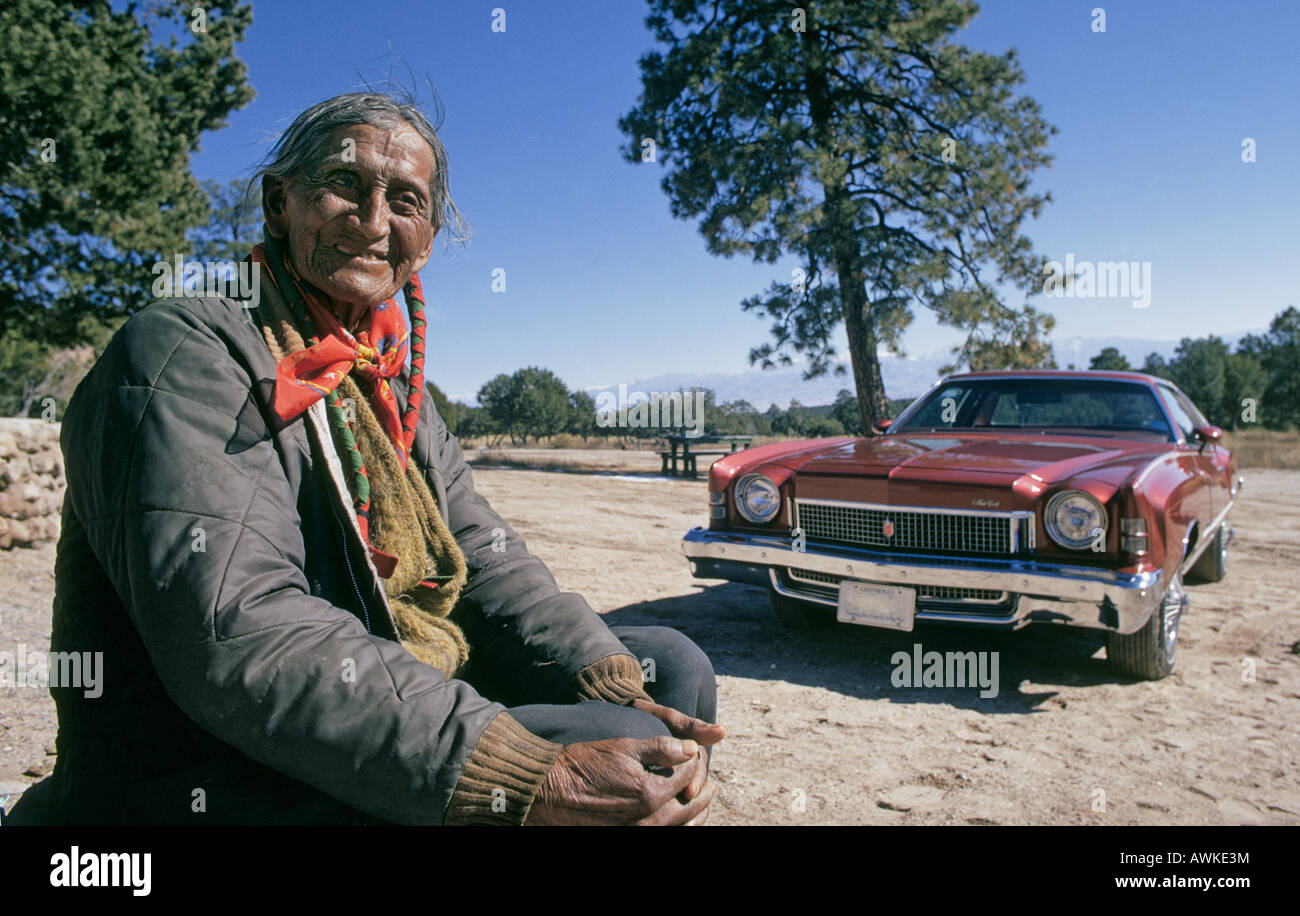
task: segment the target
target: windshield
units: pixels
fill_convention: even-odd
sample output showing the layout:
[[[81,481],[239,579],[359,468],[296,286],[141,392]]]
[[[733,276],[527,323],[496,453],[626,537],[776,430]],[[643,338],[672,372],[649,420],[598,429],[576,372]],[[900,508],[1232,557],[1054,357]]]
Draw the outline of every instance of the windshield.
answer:
[[[1151,388],[1138,382],[1081,378],[1006,378],[956,380],[941,384],[924,397],[920,404],[892,426],[888,432],[966,429],[988,431],[1002,430],[1057,431],[1066,434],[1095,434],[1177,441]]]

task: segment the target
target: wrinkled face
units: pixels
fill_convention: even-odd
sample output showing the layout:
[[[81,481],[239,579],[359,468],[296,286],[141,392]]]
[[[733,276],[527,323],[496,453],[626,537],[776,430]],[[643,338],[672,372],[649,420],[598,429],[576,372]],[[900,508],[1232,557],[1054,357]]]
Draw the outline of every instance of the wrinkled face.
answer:
[[[272,235],[286,241],[290,261],[299,275],[326,295],[338,316],[351,326],[369,306],[393,297],[429,257],[436,232],[431,224],[434,156],[427,142],[409,124],[388,128],[365,125],[342,126],[333,133],[327,154],[311,173],[283,182],[269,178],[264,186],[264,211]]]

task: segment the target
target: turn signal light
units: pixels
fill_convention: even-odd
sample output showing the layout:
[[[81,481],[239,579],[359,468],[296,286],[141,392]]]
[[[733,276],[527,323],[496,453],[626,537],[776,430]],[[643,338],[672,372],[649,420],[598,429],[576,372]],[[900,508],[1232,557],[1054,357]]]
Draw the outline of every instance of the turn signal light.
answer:
[[[1121,520],[1121,548],[1131,555],[1140,556],[1146,553],[1148,549],[1147,524],[1145,518],[1126,518]]]

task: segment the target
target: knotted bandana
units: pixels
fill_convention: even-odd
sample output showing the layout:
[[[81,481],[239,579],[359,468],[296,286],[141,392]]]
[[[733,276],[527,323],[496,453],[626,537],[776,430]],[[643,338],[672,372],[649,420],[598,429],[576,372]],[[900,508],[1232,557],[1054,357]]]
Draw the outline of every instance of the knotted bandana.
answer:
[[[373,306],[355,335],[346,329],[298,277],[286,258],[284,267],[308,311],[317,342],[303,350],[287,355],[278,362],[273,404],[276,415],[285,422],[302,414],[315,402],[330,395],[351,370],[369,382],[368,400],[383,428],[393,443],[403,468],[408,460],[414,429],[405,429],[399,406],[388,381],[403,371],[410,341],[406,324],[394,298]],[[252,261],[266,265],[274,280],[276,274],[268,261],[265,246],[260,244],[252,250]],[[418,274],[409,280],[417,298],[423,299]]]
[[[405,413],[400,415],[388,380],[403,369],[408,336],[393,299],[374,306],[363,319],[367,326],[355,336],[346,330],[332,313],[308,292],[308,287],[295,276],[281,244],[267,230],[264,245],[256,246],[249,259],[266,266],[274,287],[286,299],[294,319],[308,339],[304,348],[279,359],[272,408],[286,423],[323,397],[329,422],[341,444],[359,529],[380,575],[387,579],[396,568],[397,558],[376,548],[369,540],[371,490],[366,465],[352,429],[353,422],[337,388],[353,369],[373,382],[366,397],[395,452],[400,468],[406,468],[418,423],[424,388],[425,328],[423,293],[417,275],[412,275],[403,288],[410,315],[410,386]],[[318,326],[327,331],[324,335],[317,333]]]

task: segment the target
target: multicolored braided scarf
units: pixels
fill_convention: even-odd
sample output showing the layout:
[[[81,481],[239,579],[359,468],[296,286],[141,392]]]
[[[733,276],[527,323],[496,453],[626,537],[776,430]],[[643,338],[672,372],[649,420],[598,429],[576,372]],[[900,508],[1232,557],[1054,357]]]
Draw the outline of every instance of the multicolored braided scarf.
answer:
[[[287,355],[278,362],[272,409],[282,421],[292,420],[324,397],[330,421],[344,447],[344,460],[350,473],[356,511],[362,535],[369,542],[370,489],[367,471],[337,387],[352,370],[369,382],[367,399],[393,444],[403,470],[406,466],[417,426],[424,388],[425,328],[423,295],[418,275],[413,274],[402,291],[411,317],[409,336],[400,310],[393,298],[373,306],[355,335],[347,330],[293,270],[280,242],[267,232],[264,243],[253,248],[251,259],[266,266],[306,337],[307,348]],[[388,380],[399,375],[404,368],[408,344],[411,352],[410,388],[405,412],[401,412]],[[371,546],[382,576],[393,567]]]

